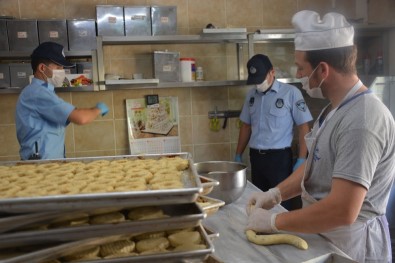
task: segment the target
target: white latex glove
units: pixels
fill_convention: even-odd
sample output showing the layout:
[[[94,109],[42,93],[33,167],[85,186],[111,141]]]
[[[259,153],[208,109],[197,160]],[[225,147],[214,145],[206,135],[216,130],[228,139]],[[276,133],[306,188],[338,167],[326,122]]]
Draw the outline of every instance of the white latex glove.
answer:
[[[255,208],[249,216],[246,228],[246,230],[250,229],[256,231],[254,232],[271,233],[275,233],[279,232],[275,225],[275,221],[278,213],[271,212],[271,211],[260,208]]]
[[[282,200],[281,195],[279,188],[275,187],[276,188],[272,188],[265,192],[256,192],[252,194],[248,202],[246,209],[247,215],[248,215],[256,208],[272,209],[275,205],[280,204]]]

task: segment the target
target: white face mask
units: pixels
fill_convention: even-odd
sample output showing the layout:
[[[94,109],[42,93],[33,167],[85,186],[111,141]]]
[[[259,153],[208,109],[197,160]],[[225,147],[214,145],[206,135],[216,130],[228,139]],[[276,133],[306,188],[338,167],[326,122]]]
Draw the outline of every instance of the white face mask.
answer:
[[[256,84],[256,89],[260,92],[266,92],[270,87],[270,86],[267,80],[266,81],[266,78],[264,82],[260,84]]]
[[[53,69],[52,72],[52,76],[50,79],[48,76],[47,77],[43,71],[43,73],[47,78],[47,82],[51,84],[55,87],[62,87],[64,81],[66,77],[66,74],[64,69]],[[48,69],[50,68],[48,67],[47,67]]]
[[[302,87],[307,93],[310,97],[314,98],[325,99],[325,98],[322,93],[321,86],[323,82],[326,79],[323,79],[320,83],[318,87],[316,87],[310,88],[309,84],[309,80],[312,75],[318,67],[318,65],[308,77],[307,76],[300,78],[300,82],[302,83]]]

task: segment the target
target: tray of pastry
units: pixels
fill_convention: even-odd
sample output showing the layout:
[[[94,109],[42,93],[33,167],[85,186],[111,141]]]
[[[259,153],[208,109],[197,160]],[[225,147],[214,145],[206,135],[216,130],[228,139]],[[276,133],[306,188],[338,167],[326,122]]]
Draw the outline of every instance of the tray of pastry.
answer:
[[[219,185],[219,181],[218,181],[214,179],[210,178],[200,175],[199,174],[199,179],[200,179],[203,190],[200,194],[201,195],[205,195],[210,194],[214,187]]]
[[[206,196],[199,196],[196,201],[196,202],[202,209],[207,215],[211,215],[215,213],[219,210],[219,208],[225,205],[225,202],[221,200]]]
[[[68,159],[15,162],[0,162],[0,179],[2,183],[0,190],[0,212],[14,213],[45,212],[66,210],[85,209],[116,206],[125,207],[185,203],[194,202],[202,189],[201,183],[194,167],[190,153],[176,153],[174,154],[149,154],[140,156],[136,155],[109,157],[72,158]]]
[[[200,207],[195,203],[184,204],[138,207],[123,209],[108,208],[85,212],[86,211],[66,213],[38,222],[18,228],[0,235],[0,249],[16,247],[23,245],[35,245],[40,244],[65,242],[95,237],[110,235],[119,235],[127,233],[131,233],[153,231],[158,231],[166,229],[172,229],[194,227],[200,224],[205,215]]]
[[[30,263],[47,262],[54,260],[58,260],[54,262],[73,262],[100,263],[133,262],[202,262],[206,259],[215,251],[211,240],[203,227],[200,224],[198,227],[156,232],[147,232],[130,235],[116,235],[97,238],[93,238],[70,242],[50,247],[38,248],[33,247],[30,251],[21,247],[11,250],[0,250],[0,257],[4,263],[28,262]]]

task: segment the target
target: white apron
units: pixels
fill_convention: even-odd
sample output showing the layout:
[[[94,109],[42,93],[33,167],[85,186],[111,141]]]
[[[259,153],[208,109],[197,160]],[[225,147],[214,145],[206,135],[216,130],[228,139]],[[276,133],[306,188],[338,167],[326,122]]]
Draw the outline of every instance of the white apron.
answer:
[[[344,252],[359,263],[376,262],[384,263],[385,262],[392,262],[391,245],[388,224],[385,214],[366,221],[355,221],[352,225],[339,227],[328,232],[322,233],[320,234],[328,239]],[[338,108],[336,108],[329,113],[320,127],[317,127],[317,123],[315,123],[313,130],[305,136],[305,140],[310,153],[313,153],[320,135],[325,126],[326,122],[331,118]],[[306,191],[304,184],[305,178],[303,178],[301,185],[302,193],[301,197],[303,203],[303,207],[310,205],[318,201]],[[349,102],[348,98],[352,99],[352,97],[363,84],[359,81],[349,92],[339,107],[344,105]],[[306,163],[304,177],[309,174],[314,154],[309,154]]]

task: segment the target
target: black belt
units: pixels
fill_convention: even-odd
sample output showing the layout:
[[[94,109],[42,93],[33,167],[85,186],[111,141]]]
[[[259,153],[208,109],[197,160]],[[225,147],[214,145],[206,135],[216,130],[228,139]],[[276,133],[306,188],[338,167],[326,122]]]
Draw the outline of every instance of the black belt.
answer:
[[[284,147],[286,148],[270,149],[258,149],[250,148],[250,150],[252,153],[261,154],[267,154],[277,152],[290,150],[292,148],[290,147]]]

